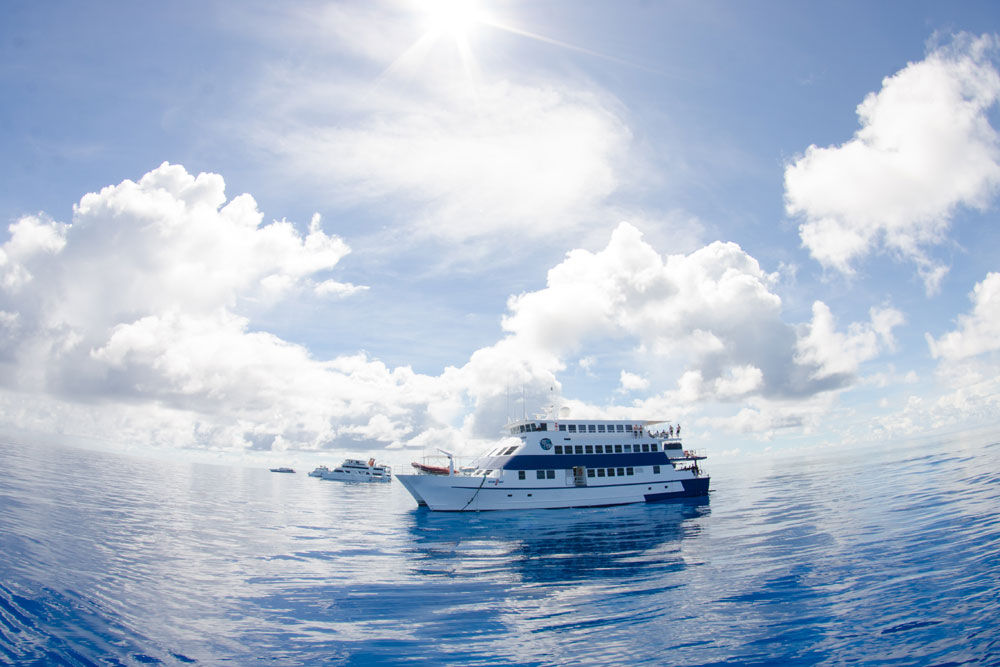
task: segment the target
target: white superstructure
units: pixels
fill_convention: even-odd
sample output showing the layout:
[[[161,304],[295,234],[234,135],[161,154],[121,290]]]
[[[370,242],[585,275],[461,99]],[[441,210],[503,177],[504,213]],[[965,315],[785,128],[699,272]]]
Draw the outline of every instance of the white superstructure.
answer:
[[[421,506],[440,511],[460,511],[604,506],[702,496],[708,494],[709,478],[698,465],[705,457],[684,449],[680,437],[680,426],[661,421],[593,420],[539,418],[514,422],[506,426],[509,437],[471,465],[456,470],[451,466],[448,474],[402,474],[396,476]]]
[[[378,465],[373,458],[366,462],[359,460],[347,459],[339,466],[331,470],[323,470],[319,468],[312,472],[319,472],[320,479],[337,481],[360,482],[391,482],[392,474],[390,467],[386,465]]]

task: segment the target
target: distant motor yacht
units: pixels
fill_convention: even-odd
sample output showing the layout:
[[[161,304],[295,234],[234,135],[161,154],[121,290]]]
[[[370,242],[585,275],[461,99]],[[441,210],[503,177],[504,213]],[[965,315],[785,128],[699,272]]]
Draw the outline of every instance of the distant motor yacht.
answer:
[[[320,475],[323,480],[355,482],[391,482],[392,474],[389,465],[378,465],[373,457],[366,462],[360,460],[348,459],[332,470],[327,470]]]

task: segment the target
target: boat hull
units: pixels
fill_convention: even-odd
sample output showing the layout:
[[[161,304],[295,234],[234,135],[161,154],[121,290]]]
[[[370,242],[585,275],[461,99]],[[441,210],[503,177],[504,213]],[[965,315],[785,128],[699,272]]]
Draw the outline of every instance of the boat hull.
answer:
[[[582,486],[510,486],[501,481],[463,475],[445,476],[435,475],[401,474],[395,476],[420,505],[435,511],[479,511],[595,507],[676,500],[707,495],[710,478],[706,476],[647,482]]]
[[[340,473],[332,471],[321,475],[321,479],[331,481],[355,482],[362,483],[389,483],[392,479],[392,475],[366,475],[354,473]]]

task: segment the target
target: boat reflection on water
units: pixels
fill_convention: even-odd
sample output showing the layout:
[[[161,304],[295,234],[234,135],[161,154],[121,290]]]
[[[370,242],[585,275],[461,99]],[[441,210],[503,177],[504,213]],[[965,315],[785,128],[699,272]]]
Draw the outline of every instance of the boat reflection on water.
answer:
[[[682,569],[687,565],[681,550],[681,541],[699,536],[703,519],[711,513],[708,496],[675,502],[575,510],[532,510],[513,512],[487,512],[471,517],[467,514],[440,513],[419,509],[412,512],[411,564],[413,573],[428,576],[488,578],[490,573],[507,578],[515,572],[524,583],[552,583],[627,578],[634,581],[662,572]]]

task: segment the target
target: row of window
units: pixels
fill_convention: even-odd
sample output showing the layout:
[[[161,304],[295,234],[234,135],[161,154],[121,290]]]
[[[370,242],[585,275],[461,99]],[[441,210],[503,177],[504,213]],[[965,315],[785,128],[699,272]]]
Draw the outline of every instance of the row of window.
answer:
[[[587,468],[587,477],[593,478],[631,476],[636,475],[636,469],[632,467],[620,467],[616,468]],[[556,470],[536,470],[536,479],[555,479]],[[518,480],[526,480],[526,471],[520,470],[518,473]],[[661,466],[655,464],[652,469],[653,474],[660,474]],[[638,468],[638,472],[642,473],[642,468]]]
[[[557,430],[572,433],[624,433],[641,431],[643,427],[621,424],[559,424]]]
[[[548,425],[545,421],[540,423],[533,423],[523,424],[516,427],[511,426],[511,434],[540,431],[548,431]]]
[[[631,476],[635,474],[635,469],[631,467],[620,467],[616,468],[587,468],[587,477],[599,477]],[[653,474],[659,474],[662,466],[656,465],[651,467]],[[642,468],[638,468],[638,472],[642,473]]]
[[[625,453],[659,452],[659,443],[629,443],[631,444],[601,445],[554,445],[554,454],[600,454]],[[514,453],[520,446],[516,445],[504,448],[498,448],[490,452],[487,456],[508,456]],[[680,443],[663,443],[663,450],[681,449]],[[542,442],[543,449],[548,449],[545,442]]]
[[[657,452],[659,451],[657,443],[637,443],[635,444],[597,445],[556,445],[554,448],[554,454],[595,454]]]
[[[632,467],[620,468],[606,468],[588,469],[587,474],[588,477],[601,477],[630,476],[634,474],[634,470]]]
[[[642,431],[642,425],[610,424],[557,424],[558,431],[573,433],[629,433]],[[540,431],[548,431],[548,422],[522,424],[515,427],[511,427],[511,433],[520,433]]]

